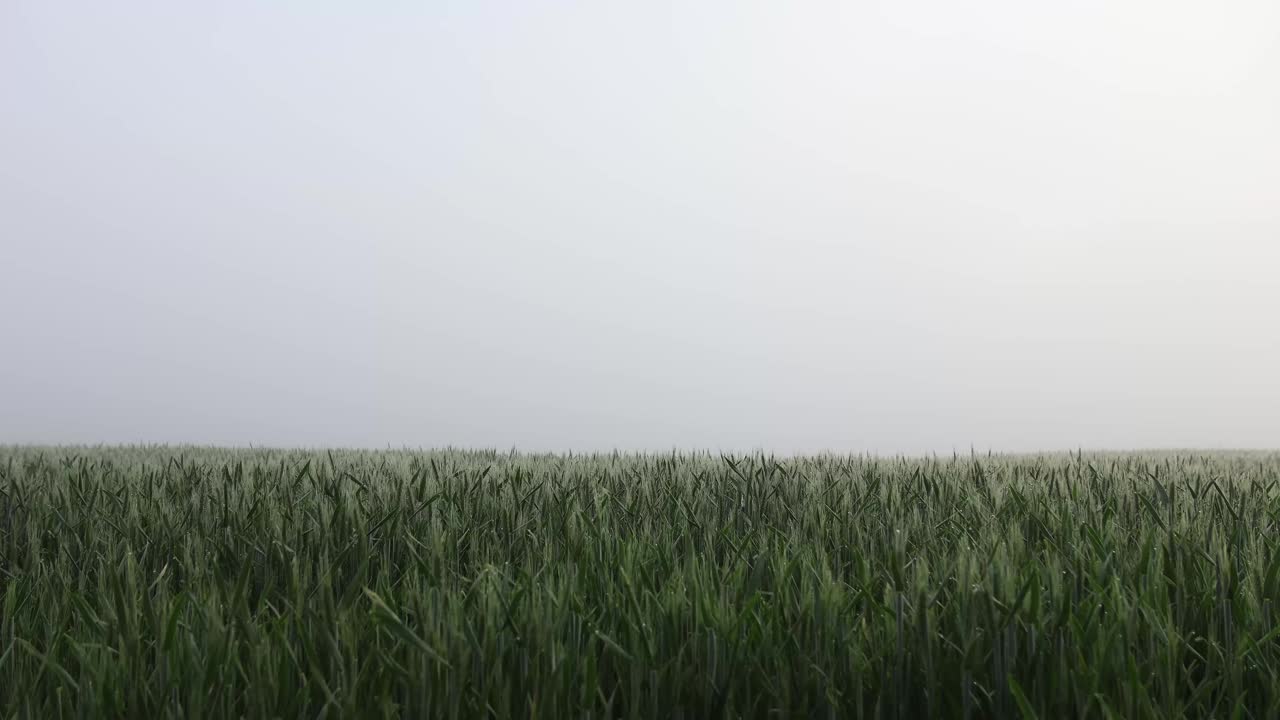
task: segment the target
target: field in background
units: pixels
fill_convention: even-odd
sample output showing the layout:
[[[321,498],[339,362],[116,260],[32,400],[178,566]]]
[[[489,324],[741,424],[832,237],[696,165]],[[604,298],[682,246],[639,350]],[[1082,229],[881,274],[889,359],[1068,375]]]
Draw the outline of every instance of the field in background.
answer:
[[[717,455],[530,456],[485,452],[323,452],[157,448],[52,449],[0,447],[0,711],[4,716],[223,717],[801,717],[1276,717],[1280,712],[1280,454],[1096,455],[922,459],[721,457]]]

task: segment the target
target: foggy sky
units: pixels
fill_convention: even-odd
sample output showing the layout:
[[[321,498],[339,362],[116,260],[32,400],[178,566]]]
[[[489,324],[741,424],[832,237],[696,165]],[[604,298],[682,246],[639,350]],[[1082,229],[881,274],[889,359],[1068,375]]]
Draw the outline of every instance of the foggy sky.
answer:
[[[1084,448],[1280,446],[1280,5],[1270,0],[764,2],[65,2],[5,0],[0,14],[0,443],[186,442],[249,445],[483,447],[559,450],[686,448],[903,452]]]

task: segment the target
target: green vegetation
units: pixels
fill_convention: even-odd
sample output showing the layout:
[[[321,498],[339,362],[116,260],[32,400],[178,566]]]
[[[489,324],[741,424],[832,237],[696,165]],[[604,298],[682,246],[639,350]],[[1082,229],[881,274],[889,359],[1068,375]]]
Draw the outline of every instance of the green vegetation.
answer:
[[[7,717],[578,717],[1277,717],[1280,713],[1280,454],[1082,455],[924,459],[723,457],[705,454],[544,456],[473,452],[319,452],[161,448],[0,448],[0,711]]]

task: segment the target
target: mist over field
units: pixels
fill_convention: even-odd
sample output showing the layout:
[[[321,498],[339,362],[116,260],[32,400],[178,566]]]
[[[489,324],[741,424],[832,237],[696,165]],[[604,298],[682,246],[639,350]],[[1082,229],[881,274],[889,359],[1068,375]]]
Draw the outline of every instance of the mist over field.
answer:
[[[517,447],[528,450],[707,449],[908,453],[1140,447],[1273,447],[1280,436],[1280,333],[1275,331],[1280,260],[1280,6],[1270,2],[895,3],[555,3],[382,3],[69,4],[16,1],[0,7],[0,441],[12,443],[181,443],[295,446]]]
[[[1274,0],[883,1],[533,2],[48,2],[0,1],[0,718],[321,718],[1276,718],[1280,716],[1280,8]]]

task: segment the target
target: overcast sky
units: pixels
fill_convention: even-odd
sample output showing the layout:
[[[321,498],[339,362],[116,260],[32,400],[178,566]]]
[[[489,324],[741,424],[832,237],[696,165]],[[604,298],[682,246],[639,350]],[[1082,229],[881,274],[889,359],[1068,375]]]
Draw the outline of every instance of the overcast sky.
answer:
[[[471,446],[561,450],[682,448],[907,452],[1081,448],[1280,446],[1280,4],[1272,0],[1183,0],[788,2],[76,2],[5,0],[0,11],[0,442],[187,442],[250,445]]]

